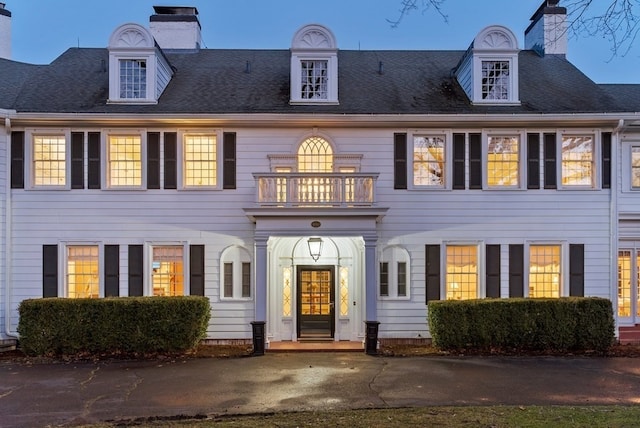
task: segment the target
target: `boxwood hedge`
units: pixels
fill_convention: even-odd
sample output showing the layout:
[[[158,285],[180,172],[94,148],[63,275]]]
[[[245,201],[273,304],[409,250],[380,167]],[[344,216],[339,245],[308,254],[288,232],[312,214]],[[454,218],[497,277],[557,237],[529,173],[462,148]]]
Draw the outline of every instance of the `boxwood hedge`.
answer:
[[[494,350],[555,351],[560,352],[593,350],[603,352],[611,346],[614,340],[614,320],[611,302],[607,299],[570,297],[555,299],[530,298],[432,301],[428,306],[428,322],[434,346],[444,350],[472,349],[485,351]]]
[[[127,297],[96,299],[49,298],[24,300],[19,307],[19,318],[18,332],[20,336],[19,343],[23,351],[29,355],[72,355],[88,353],[93,354],[142,354],[160,352],[180,352],[194,348],[205,335],[210,316],[210,304],[208,298],[200,296],[182,296],[178,297]]]

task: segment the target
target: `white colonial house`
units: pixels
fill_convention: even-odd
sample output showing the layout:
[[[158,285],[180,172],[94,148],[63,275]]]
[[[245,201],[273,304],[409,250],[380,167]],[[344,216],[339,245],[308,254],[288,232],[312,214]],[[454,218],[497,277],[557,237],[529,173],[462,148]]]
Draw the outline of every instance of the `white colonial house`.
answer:
[[[132,23],[115,28],[105,48],[70,48],[49,65],[32,65],[0,58],[0,278],[0,342],[16,341],[19,303],[29,298],[182,295],[207,295],[213,307],[207,337],[216,342],[250,341],[260,325],[267,344],[314,338],[363,343],[370,326],[377,326],[379,341],[428,339],[427,311],[430,300],[523,297],[599,296],[612,300],[620,336],[640,322],[640,85],[597,85],[566,59],[565,9],[548,0],[534,13],[522,47],[513,31],[497,24],[480,30],[460,51],[343,51],[331,30],[319,24],[303,25],[281,50],[202,49],[198,13],[194,7],[156,7],[148,26]],[[0,7],[0,34],[6,33],[12,14]]]

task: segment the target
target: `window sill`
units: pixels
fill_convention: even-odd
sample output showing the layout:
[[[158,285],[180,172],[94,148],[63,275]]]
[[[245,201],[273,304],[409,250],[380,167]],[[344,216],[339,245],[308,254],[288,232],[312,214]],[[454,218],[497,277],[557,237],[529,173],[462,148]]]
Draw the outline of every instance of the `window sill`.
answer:
[[[154,99],[109,99],[108,101],[107,99],[107,104],[116,104],[137,105],[153,105],[158,104],[158,101]]]
[[[337,100],[309,100],[297,99],[295,100],[290,100],[290,105],[339,105],[339,101]]]

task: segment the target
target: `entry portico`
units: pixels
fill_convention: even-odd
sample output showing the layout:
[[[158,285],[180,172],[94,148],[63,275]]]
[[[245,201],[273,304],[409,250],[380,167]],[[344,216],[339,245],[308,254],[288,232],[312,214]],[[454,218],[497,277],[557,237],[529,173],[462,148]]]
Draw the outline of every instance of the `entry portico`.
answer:
[[[245,209],[246,214],[255,224],[255,321],[266,322],[266,341],[296,341],[309,337],[329,339],[337,341],[362,341],[364,337],[364,321],[377,321],[376,302],[377,289],[376,272],[376,246],[378,238],[377,224],[386,212],[388,208],[261,208]],[[323,244],[322,251],[315,261],[310,254],[307,242],[310,237],[320,238]]]

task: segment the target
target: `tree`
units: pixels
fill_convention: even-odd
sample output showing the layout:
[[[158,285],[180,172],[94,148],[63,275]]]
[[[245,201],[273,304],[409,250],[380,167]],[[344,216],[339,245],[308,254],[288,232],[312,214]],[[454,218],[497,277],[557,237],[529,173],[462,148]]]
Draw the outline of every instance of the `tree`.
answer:
[[[612,57],[619,56],[624,56],[629,53],[635,42],[640,31],[640,0],[567,0],[560,5],[558,0],[546,0],[549,4],[561,6],[567,8],[567,30],[571,36],[577,37],[581,36],[600,37],[607,39],[611,46]],[[448,17],[445,12],[446,0],[401,0],[398,18],[388,21],[393,28],[399,26],[403,19],[412,12],[418,10],[425,12],[434,11],[441,16],[444,21],[448,23]]]

